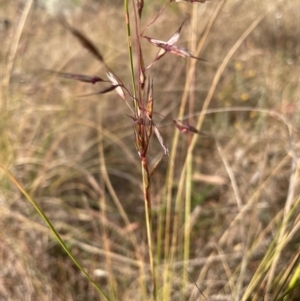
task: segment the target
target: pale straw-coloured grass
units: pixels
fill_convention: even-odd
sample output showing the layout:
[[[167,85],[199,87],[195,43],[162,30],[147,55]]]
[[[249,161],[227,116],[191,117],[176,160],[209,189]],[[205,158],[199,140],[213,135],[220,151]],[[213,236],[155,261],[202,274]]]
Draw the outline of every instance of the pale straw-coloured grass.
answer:
[[[299,1],[253,1],[249,2],[212,0],[202,4],[171,4],[155,23],[147,29],[147,35],[166,41],[186,18],[179,44],[208,61],[203,63],[167,55],[153,66],[151,73],[154,83],[154,119],[170,150],[170,160],[163,159],[151,180],[153,240],[158,300],[297,300],[299,293],[299,142],[299,66],[300,48],[297,41],[300,31],[297,13],[300,9]],[[1,139],[0,164],[7,168],[45,213],[70,250],[90,275],[112,300],[150,300],[151,285],[139,160],[134,144],[131,121],[124,113],[131,114],[115,93],[78,98],[82,94],[99,91],[99,87],[65,80],[44,73],[43,69],[103,76],[105,70],[58,22],[28,1],[20,9],[1,2],[3,13],[0,18],[8,18],[12,25],[0,33],[3,42],[0,58],[2,82],[1,105]],[[99,294],[73,264],[30,204],[5,173],[1,171],[0,213],[1,235],[1,263],[0,300],[99,300]],[[94,11],[83,9],[70,16],[72,24],[83,32],[99,47],[107,63],[129,87],[131,82],[123,7],[109,4],[100,5],[87,0],[85,8],[93,5]],[[184,135],[175,129],[171,119],[183,119],[204,132],[203,136]],[[161,7],[160,1],[145,1],[143,25],[150,21]],[[148,65],[159,50],[142,41],[145,59]],[[163,152],[159,143],[153,141],[150,148],[153,165]]]

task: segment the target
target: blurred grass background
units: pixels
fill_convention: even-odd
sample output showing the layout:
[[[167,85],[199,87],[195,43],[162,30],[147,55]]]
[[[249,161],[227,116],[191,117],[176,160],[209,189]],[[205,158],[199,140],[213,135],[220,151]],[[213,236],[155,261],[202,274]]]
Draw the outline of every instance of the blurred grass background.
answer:
[[[129,68],[122,1],[75,1],[68,3],[45,1],[33,2],[22,26],[22,17],[29,1],[0,0],[0,69],[1,75],[0,164],[10,170],[42,208],[66,242],[71,251],[104,289],[110,291],[113,300],[145,300],[139,293],[140,270],[138,259],[143,258],[147,263],[147,253],[140,169],[130,120],[124,113],[127,108],[114,93],[78,98],[82,94],[99,91],[99,87],[56,78],[43,71],[49,70],[105,76],[105,70],[56,19],[63,14],[73,26],[83,32],[99,47],[107,63],[125,84],[130,84]],[[256,276],[260,279],[249,300],[274,300],[279,286],[285,291],[288,281],[282,284],[283,272],[296,265],[299,255],[299,142],[299,129],[300,1],[250,1],[226,0],[200,55],[208,62],[198,62],[195,77],[193,110],[186,115],[194,115],[191,120],[195,123],[217,70],[227,53],[255,19],[265,13],[263,18],[236,51],[221,76],[209,107],[220,112],[206,115],[202,129],[207,135],[198,141],[193,158],[190,259],[189,263],[190,283],[182,285],[180,275],[183,265],[182,258],[174,258],[174,281],[170,300],[203,300],[192,281],[196,281],[208,300],[232,300],[242,262],[248,262],[243,272],[242,293],[248,289]],[[1,171],[0,208],[1,254],[0,300],[99,300],[97,293],[72,263],[33,208]],[[153,66],[151,74],[154,79],[155,111],[165,116],[156,115],[155,119],[167,144],[171,147],[174,128],[170,119],[176,118],[184,89],[188,63],[186,59],[167,55]],[[219,2],[213,0],[204,4],[189,5],[185,3],[169,5],[156,23],[147,30],[147,35],[165,41],[175,33],[183,20],[187,19],[178,44],[188,48],[192,33],[199,39]],[[169,164],[175,164],[173,190],[175,198],[190,136],[180,135],[180,146],[177,150],[175,162],[163,161],[153,179],[152,188],[154,227],[159,228],[160,212],[164,210],[166,173]],[[283,228],[287,240],[276,262],[275,275],[267,295],[265,289],[268,284],[268,268],[259,270],[269,247],[277,240]],[[142,26],[151,21],[162,5],[162,1],[146,1]],[[149,64],[158,50],[143,41],[145,62]],[[158,143],[153,141],[151,151],[154,163],[163,152]],[[120,201],[130,222],[127,226],[115,201],[116,197]],[[189,21],[197,5],[197,24],[192,32]],[[298,287],[287,300],[299,300],[300,292]],[[243,233],[247,237],[249,253],[246,259]],[[129,237],[134,234],[140,244],[134,247]]]

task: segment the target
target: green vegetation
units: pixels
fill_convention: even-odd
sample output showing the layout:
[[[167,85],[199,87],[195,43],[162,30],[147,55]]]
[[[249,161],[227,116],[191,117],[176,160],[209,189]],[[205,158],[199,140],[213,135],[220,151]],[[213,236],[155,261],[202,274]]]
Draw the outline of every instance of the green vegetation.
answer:
[[[300,30],[297,13],[300,9],[299,1],[211,1],[192,3],[188,1],[141,1],[70,1],[74,11],[65,11],[58,15],[50,15],[33,1],[27,0],[17,6],[0,0],[0,37],[3,42],[0,51],[1,79],[0,110],[0,185],[1,265],[0,300],[158,300],[238,300],[298,300],[300,293],[299,237],[300,217],[299,178],[299,98]]]

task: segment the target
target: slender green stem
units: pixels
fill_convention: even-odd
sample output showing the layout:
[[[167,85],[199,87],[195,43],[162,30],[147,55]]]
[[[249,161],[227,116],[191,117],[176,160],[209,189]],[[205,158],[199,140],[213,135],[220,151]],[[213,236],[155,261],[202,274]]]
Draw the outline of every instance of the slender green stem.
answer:
[[[183,279],[184,283],[188,283],[188,269],[190,253],[190,237],[191,227],[190,223],[191,213],[191,205],[192,183],[192,156],[190,156],[187,165],[186,177],[185,198],[185,202],[184,223],[184,255],[183,253],[184,261]]]
[[[300,275],[300,264],[298,264],[298,266],[295,271],[288,285],[289,290],[290,289],[292,289],[296,288],[297,284],[299,283]],[[298,260],[299,258],[300,256],[298,256]]]
[[[138,110],[138,104],[136,99],[136,95],[135,76],[133,62],[133,55],[131,41],[131,31],[130,27],[129,10],[129,5],[128,0],[124,0],[124,8],[125,12],[126,28],[127,35],[128,49],[129,57],[131,73],[132,84],[134,100],[134,105],[136,110]]]
[[[184,224],[184,244],[183,257],[185,262],[183,272],[183,280],[184,286],[188,281],[189,276],[188,273],[188,269],[190,253],[190,238],[191,226],[190,222],[191,216],[191,209],[192,187],[192,174],[193,166],[192,168],[193,158],[192,152],[187,159],[187,164],[185,184],[185,201]],[[188,62],[187,69],[188,73],[190,68],[192,69],[190,81],[189,104],[189,113],[192,114],[194,110],[195,94],[195,77],[196,69],[193,64]],[[192,9],[191,32],[190,48],[195,49],[197,45],[197,30],[198,10],[198,6],[193,6]],[[190,117],[189,121],[192,125],[193,121],[193,117]],[[190,143],[190,137],[189,135],[188,143]]]
[[[142,163],[143,185],[144,198],[145,208],[145,213],[146,223],[147,237],[149,254],[149,258],[151,274],[153,287],[153,300],[156,301],[157,299],[157,292],[156,281],[155,266],[153,254],[152,237],[152,220],[151,207],[150,186],[150,179],[149,172],[147,164],[147,160],[144,156],[144,158],[142,158]]]

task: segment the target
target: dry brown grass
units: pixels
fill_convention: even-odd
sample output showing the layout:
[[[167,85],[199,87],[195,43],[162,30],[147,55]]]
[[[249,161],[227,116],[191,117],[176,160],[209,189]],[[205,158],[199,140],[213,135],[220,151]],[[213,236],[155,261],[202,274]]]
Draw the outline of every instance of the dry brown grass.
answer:
[[[189,273],[208,300],[242,300],[250,288],[249,300],[273,300],[282,283],[283,275],[299,256],[299,144],[298,140],[300,87],[299,83],[300,45],[299,1],[236,1],[226,1],[209,35],[201,55],[209,62],[197,63],[194,92],[193,123],[197,120],[214,77],[225,56],[258,16],[267,13],[232,56],[221,75],[211,100],[202,128],[208,135],[198,140],[194,152],[193,161],[191,215],[191,237]],[[126,106],[113,94],[83,98],[75,98],[82,93],[97,91],[97,87],[55,78],[44,73],[44,69],[103,76],[104,70],[56,20],[50,17],[40,8],[33,6],[22,29],[18,22],[23,9],[20,1],[4,1],[0,2],[0,21],[6,18],[11,26],[1,29],[0,69],[2,76],[0,134],[0,163],[10,170],[42,208],[67,243],[71,251],[113,300],[143,300],[139,260],[143,259],[147,265],[147,251],[139,160],[135,150],[131,124],[125,114]],[[0,201],[1,257],[0,300],[99,300],[98,294],[71,262],[32,207],[4,174],[0,172],[1,180]],[[122,3],[113,5],[87,1],[86,7],[70,17],[74,26],[89,36],[101,50],[107,62],[126,83],[130,83],[125,27]],[[152,73],[155,83],[156,111],[176,119],[186,77],[186,60],[168,55],[153,67]],[[148,31],[149,35],[164,40],[174,33],[184,18],[190,19],[193,6],[184,4],[171,5]],[[193,283],[181,283],[184,264],[179,252],[173,263],[171,300],[204,300]],[[152,186],[155,228],[159,228],[160,212],[164,210],[166,172],[169,162],[165,160],[154,175]],[[190,137],[180,135],[180,146],[176,152],[173,196],[175,200]],[[196,35],[200,37],[218,3],[214,0],[199,6]],[[278,240],[286,243],[277,256],[268,258],[267,263],[275,267],[259,270],[270,245]],[[161,131],[171,148],[174,127],[166,119],[156,116],[157,124],[161,118]],[[8,56],[19,29],[22,33],[10,73]],[[145,20],[149,20],[160,6],[158,1],[146,1]],[[188,20],[180,40],[181,45],[188,45],[190,30]],[[155,140],[151,148],[154,163],[163,152]],[[143,46],[147,49],[147,64],[155,55],[157,50],[145,42]],[[118,198],[130,223],[126,224],[115,199]],[[298,300],[300,293],[299,288],[287,300]],[[159,271],[163,270],[161,253]],[[131,238],[132,234],[137,238],[136,244]]]

